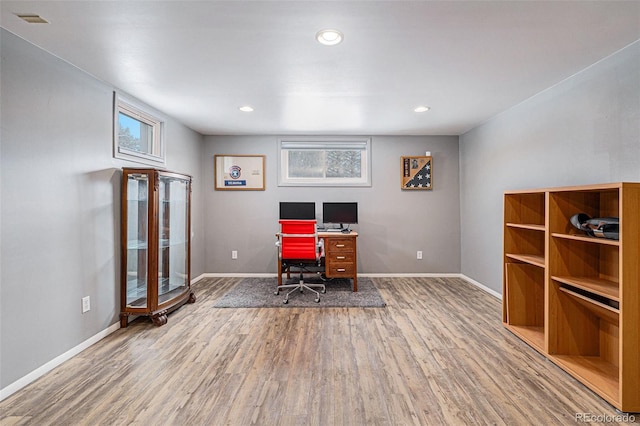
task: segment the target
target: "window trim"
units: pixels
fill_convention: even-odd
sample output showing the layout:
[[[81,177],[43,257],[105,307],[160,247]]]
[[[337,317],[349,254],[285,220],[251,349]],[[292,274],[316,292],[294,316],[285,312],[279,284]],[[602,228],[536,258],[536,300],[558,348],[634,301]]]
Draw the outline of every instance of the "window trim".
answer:
[[[114,91],[113,126],[113,157],[118,159],[131,161],[153,166],[166,166],[165,131],[165,118],[149,108]],[[126,148],[119,145],[119,116],[120,112],[151,127],[153,133],[152,138],[153,152],[158,152],[158,156],[151,153],[145,153]]]
[[[278,138],[278,186],[299,186],[312,187],[316,186],[331,187],[371,187],[371,138],[367,137],[335,137],[331,136],[323,137],[308,137],[282,137]],[[287,153],[289,149],[297,149],[327,150],[332,149],[359,149],[363,151],[361,158],[361,164],[362,178],[343,178],[339,179],[322,177],[318,178],[292,178],[288,176],[288,160]]]

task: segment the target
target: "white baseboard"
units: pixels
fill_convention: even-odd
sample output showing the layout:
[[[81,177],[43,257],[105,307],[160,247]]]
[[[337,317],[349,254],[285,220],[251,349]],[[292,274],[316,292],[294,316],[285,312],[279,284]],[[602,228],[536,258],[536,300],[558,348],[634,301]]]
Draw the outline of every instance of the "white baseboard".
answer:
[[[502,300],[502,295],[477,281],[474,280],[461,273],[368,273],[360,274],[359,272],[358,277],[387,277],[391,278],[396,277],[428,277],[437,278],[444,277],[461,278],[498,299]],[[191,281],[193,283],[203,278],[230,277],[243,277],[266,278],[275,277],[278,275],[274,273],[203,273],[196,279]]]
[[[363,274],[358,273],[358,277],[371,277],[369,278],[378,277],[387,277],[391,278],[396,277],[429,277],[433,278],[446,277],[450,277],[459,278],[462,276],[457,273],[361,273]]]
[[[205,278],[228,277],[237,277],[258,278],[266,278],[277,277],[277,273],[203,273],[199,278]]]
[[[408,273],[378,274],[374,273],[372,274],[358,274],[358,276],[367,277],[428,277],[437,278],[446,277],[459,278],[464,280],[484,291],[493,296],[501,300],[503,295],[487,287],[479,282],[472,279],[463,274],[459,273]]]
[[[193,278],[191,279],[190,284],[192,285],[198,281],[206,277],[207,274],[202,274],[195,278]]]
[[[119,329],[121,324],[118,322],[113,324],[106,329],[96,334],[80,344],[55,358],[23,377],[0,390],[0,402],[11,395],[34,381],[63,363],[72,358],[81,352]]]
[[[471,284],[476,286],[482,290],[499,299],[502,300],[502,294],[499,293],[472,279],[463,274],[459,274],[459,277],[465,280]]]

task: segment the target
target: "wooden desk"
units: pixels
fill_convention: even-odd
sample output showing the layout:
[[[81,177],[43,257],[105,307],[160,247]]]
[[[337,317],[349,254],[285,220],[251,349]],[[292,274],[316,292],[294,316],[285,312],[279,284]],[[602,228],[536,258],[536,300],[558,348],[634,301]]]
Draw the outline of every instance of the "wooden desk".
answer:
[[[318,237],[324,240],[325,277],[329,278],[348,278],[353,280],[352,290],[357,293],[357,259],[356,240],[358,233],[352,230],[350,233],[332,232],[318,232]],[[290,278],[290,270],[283,271],[282,266],[282,262],[278,259],[278,286],[282,285],[282,273],[287,272],[287,278]]]
[[[333,232],[318,232],[318,236],[324,240],[325,262],[325,276],[328,278],[349,278],[353,280],[352,290],[357,293],[357,258],[356,241],[358,234],[354,230],[349,233]]]

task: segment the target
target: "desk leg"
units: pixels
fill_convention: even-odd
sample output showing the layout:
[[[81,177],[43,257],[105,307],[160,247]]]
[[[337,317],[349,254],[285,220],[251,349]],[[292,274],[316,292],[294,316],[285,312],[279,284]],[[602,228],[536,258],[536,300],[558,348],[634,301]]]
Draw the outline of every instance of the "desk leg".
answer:
[[[353,286],[352,288],[353,292],[357,292],[357,274],[355,274],[353,278]]]
[[[278,258],[278,277],[277,284],[278,282],[278,287],[282,285],[282,264],[281,259]]]

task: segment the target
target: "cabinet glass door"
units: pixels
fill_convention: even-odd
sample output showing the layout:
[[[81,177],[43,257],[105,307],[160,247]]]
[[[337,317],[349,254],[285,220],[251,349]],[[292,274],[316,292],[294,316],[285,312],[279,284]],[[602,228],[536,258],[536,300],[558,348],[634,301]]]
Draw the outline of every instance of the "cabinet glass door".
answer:
[[[126,301],[127,307],[139,308],[147,306],[147,284],[148,276],[147,263],[149,240],[148,242],[149,177],[145,174],[133,174],[128,176],[127,203],[127,249],[126,268]]]
[[[159,188],[159,224],[158,283],[158,305],[170,300],[188,289],[188,244],[189,240],[188,229],[188,219],[189,181],[173,177],[160,175]]]

